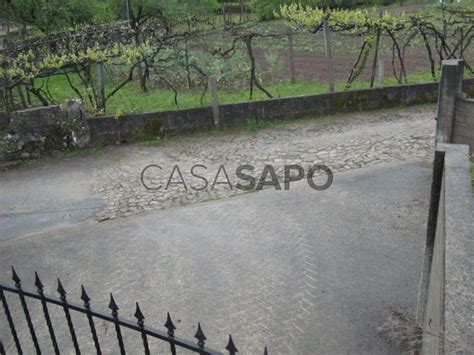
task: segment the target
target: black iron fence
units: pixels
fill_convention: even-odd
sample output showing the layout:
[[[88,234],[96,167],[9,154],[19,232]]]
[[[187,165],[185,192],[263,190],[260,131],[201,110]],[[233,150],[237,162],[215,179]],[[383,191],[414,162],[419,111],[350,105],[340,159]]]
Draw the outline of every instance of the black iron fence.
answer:
[[[25,354],[16,324],[5,295],[7,293],[17,294],[33,345],[37,354],[42,354],[39,340],[30,313],[27,300],[33,299],[40,302],[52,347],[56,355],[60,354],[60,349],[48,306],[53,305],[62,307],[70,337],[76,354],[81,354],[81,348],[71,315],[71,311],[86,315],[96,353],[101,355],[103,351],[94,321],[97,318],[113,324],[118,345],[121,355],[126,354],[124,340],[121,329],[126,328],[140,333],[144,354],[150,354],[149,337],[168,343],[171,355],[177,354],[177,349],[186,349],[191,352],[214,355],[224,353],[210,348],[205,345],[206,338],[199,322],[195,336],[197,343],[179,337],[175,335],[176,328],[168,312],[164,326],[168,331],[161,331],[144,324],[145,318],[137,301],[135,315],[136,321],[127,320],[119,316],[119,309],[112,294],[110,294],[109,313],[94,310],[91,306],[91,300],[81,285],[81,298],[83,304],[71,302],[66,298],[67,292],[58,278],[57,285],[57,290],[59,297],[49,296],[44,293],[44,287],[37,273],[35,271],[35,281],[36,291],[28,290],[23,288],[19,277],[12,266],[12,278],[15,286],[10,286],[0,283],[0,297],[6,319],[18,354]],[[230,334],[226,348],[229,354],[235,355],[238,351]],[[6,350],[0,338],[0,355],[6,355]],[[267,354],[266,347],[263,354]],[[137,352],[135,348],[133,353]]]

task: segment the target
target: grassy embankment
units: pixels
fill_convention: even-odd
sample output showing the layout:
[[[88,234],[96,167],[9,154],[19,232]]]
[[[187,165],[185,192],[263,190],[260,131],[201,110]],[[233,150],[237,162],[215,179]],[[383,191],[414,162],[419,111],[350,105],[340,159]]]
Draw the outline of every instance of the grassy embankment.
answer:
[[[135,113],[168,110],[179,108],[201,107],[200,99],[202,95],[202,90],[188,90],[179,92],[177,108],[174,102],[174,93],[169,90],[150,88],[147,93],[143,93],[136,82],[131,82],[107,101],[107,115],[118,115],[126,113]],[[328,92],[328,84],[320,82],[301,82],[296,84],[286,83],[275,84],[266,86],[274,97],[287,97],[292,96],[324,93]],[[77,98],[77,94],[70,88],[64,77],[60,76],[54,76],[49,79],[48,87],[51,94],[58,103],[71,98]],[[249,100],[248,88],[230,91],[219,91],[220,104],[244,102]],[[424,83],[433,82],[429,73],[419,73],[408,77],[408,83]],[[360,80],[352,85],[351,90],[368,88],[370,83]],[[267,98],[265,94],[255,88],[253,98],[255,100]],[[394,78],[386,78],[384,84],[386,86],[399,85]],[[344,90],[345,82],[336,82],[336,91]],[[210,97],[206,94],[203,100],[203,106],[210,106]],[[106,95],[113,87],[109,82],[106,86]],[[85,104],[88,111],[93,110],[86,98]]]

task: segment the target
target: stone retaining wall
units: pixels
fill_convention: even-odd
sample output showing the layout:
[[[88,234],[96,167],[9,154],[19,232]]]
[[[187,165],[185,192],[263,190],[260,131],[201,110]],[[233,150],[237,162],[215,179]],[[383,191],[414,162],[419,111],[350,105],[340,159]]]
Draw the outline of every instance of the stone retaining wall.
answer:
[[[82,108],[73,108],[79,103],[70,99],[66,105],[36,108],[5,114],[0,112],[0,159],[7,160],[36,157],[45,151],[63,149],[70,146],[81,147],[87,145],[106,144],[152,138],[169,133],[204,130],[215,127],[212,108],[208,107],[157,112],[122,116],[117,118],[112,116],[104,117],[86,118]],[[339,112],[363,111],[386,108],[397,106],[436,102],[438,95],[438,83],[430,83],[332,93],[263,100],[232,104],[220,105],[219,127],[230,127],[245,123],[253,119],[261,120],[300,117],[307,115],[316,116]],[[464,80],[464,87],[468,90],[474,89],[474,79]]]
[[[438,97],[438,82],[428,84],[422,84],[390,87],[323,94],[254,101],[242,103],[220,105],[220,127],[230,127],[244,123],[252,119],[268,119],[300,117],[306,115],[323,115],[338,112],[362,111],[386,108],[402,105],[409,105],[436,102]],[[88,119],[91,133],[91,143],[97,143],[110,144],[119,141],[127,141],[135,139],[152,138],[164,133],[202,130],[214,127],[212,107],[199,108],[149,113],[133,115],[126,115],[118,118],[112,117],[100,117]],[[466,89],[474,88],[474,79],[464,80],[464,85]]]
[[[67,100],[64,105],[58,105],[35,108],[7,113],[0,113],[0,160],[10,160],[36,158],[45,153],[63,150],[67,148],[84,148],[90,143],[89,126],[87,123],[86,116],[81,103],[75,100]]]

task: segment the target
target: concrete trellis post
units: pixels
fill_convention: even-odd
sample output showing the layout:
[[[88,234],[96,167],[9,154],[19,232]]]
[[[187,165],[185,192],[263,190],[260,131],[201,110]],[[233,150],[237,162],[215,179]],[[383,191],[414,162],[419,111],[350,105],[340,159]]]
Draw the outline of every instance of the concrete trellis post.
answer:
[[[132,15],[131,17],[132,11],[131,4],[131,0],[125,0],[126,4],[127,19],[129,23],[132,19]]]
[[[290,72],[290,81],[293,85],[296,81],[295,71],[294,54],[294,50],[293,33],[291,29],[290,29],[288,33],[288,53]]]
[[[208,76],[208,85],[209,93],[211,100],[212,109],[214,121],[214,125],[217,127],[221,126],[220,125],[220,113],[218,96],[216,79],[212,76]]]
[[[97,108],[99,110],[105,110],[105,72],[104,63],[101,62],[97,64],[97,93],[98,97]]]
[[[191,75],[189,59],[189,52],[188,43],[186,39],[184,40],[185,50],[185,56],[186,72],[186,76],[187,86],[189,90],[192,86]]]
[[[370,82],[370,88],[373,88],[374,84],[376,69],[378,62],[379,47],[380,43],[381,32],[381,28],[379,26],[377,29],[376,35],[376,39],[374,55],[374,56],[371,75]],[[379,14],[380,18],[382,18],[383,14],[383,13],[382,9]]]
[[[335,92],[334,77],[332,58],[332,55],[330,39],[330,32],[329,25],[327,20],[326,19],[323,23],[324,38],[325,50],[326,58],[326,62],[328,74],[329,90],[331,92]]]
[[[384,86],[384,62],[383,60],[379,60],[378,63],[378,74],[379,88],[383,88]]]

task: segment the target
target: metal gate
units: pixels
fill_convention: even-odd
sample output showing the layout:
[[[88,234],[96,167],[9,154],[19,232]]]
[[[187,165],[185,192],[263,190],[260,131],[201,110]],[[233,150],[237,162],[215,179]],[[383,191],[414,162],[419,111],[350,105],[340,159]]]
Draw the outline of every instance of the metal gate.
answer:
[[[112,294],[110,294],[109,313],[98,311],[91,307],[91,300],[81,285],[81,296],[82,304],[71,302],[66,298],[67,292],[58,278],[57,285],[57,290],[59,297],[49,296],[44,293],[44,287],[37,273],[35,271],[35,281],[36,291],[28,290],[22,287],[20,279],[12,266],[12,278],[15,286],[10,286],[0,283],[0,297],[7,322],[18,354],[23,354],[24,350],[22,346],[11,310],[7,302],[6,293],[17,294],[33,345],[37,354],[42,353],[36,332],[31,317],[27,301],[35,300],[40,302],[45,322],[48,330],[50,341],[56,355],[60,354],[60,350],[50,314],[49,304],[63,308],[65,322],[76,354],[81,354],[81,348],[70,312],[77,312],[87,317],[91,335],[97,354],[102,354],[101,342],[96,330],[94,319],[100,319],[113,324],[118,345],[121,355],[126,354],[124,340],[121,329],[126,328],[140,333],[144,354],[150,354],[150,349],[148,338],[155,338],[167,343],[171,354],[177,354],[177,349],[182,349],[201,354],[224,354],[219,351],[210,348],[205,345],[206,338],[199,322],[195,336],[197,342],[186,340],[175,335],[176,328],[168,312],[164,326],[168,331],[161,331],[145,324],[145,319],[137,301],[135,313],[135,321],[128,320],[119,316],[119,309]],[[230,334],[226,348],[228,354],[236,354],[238,351]],[[6,355],[5,349],[0,338],[0,355]],[[267,354],[266,347],[263,354]]]

